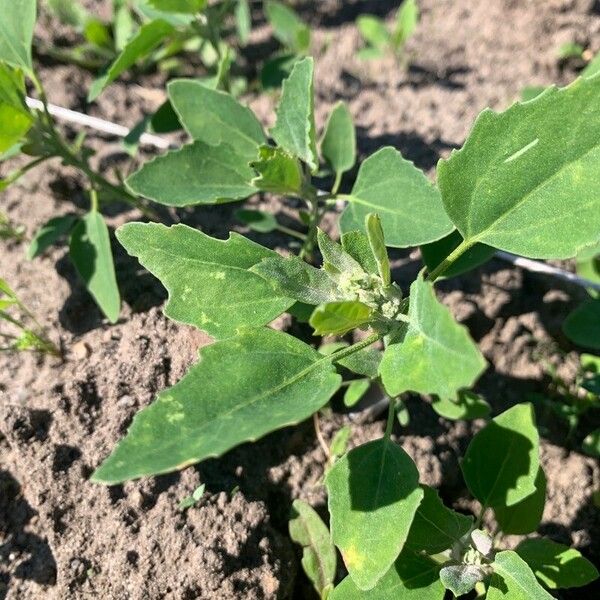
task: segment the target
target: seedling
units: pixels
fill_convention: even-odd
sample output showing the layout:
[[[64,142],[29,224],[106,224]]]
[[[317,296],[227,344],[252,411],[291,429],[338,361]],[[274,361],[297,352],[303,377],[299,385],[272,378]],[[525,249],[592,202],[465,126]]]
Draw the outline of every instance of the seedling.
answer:
[[[391,30],[383,20],[373,15],[360,15],[356,22],[359,31],[366,45],[358,54],[359,58],[369,60],[383,57],[386,53],[391,53],[406,63],[405,45],[416,29],[419,19],[419,8],[416,0],[404,0],[397,12]]]
[[[179,504],[179,508],[182,510],[185,510],[196,505],[200,501],[204,494],[205,490],[205,484],[200,484],[192,493],[192,494],[182,499]]]
[[[0,278],[0,321],[8,326],[8,330],[0,332],[0,351],[19,351],[30,350],[60,356],[60,351],[46,336],[42,327],[33,314],[20,299],[4,279]]]
[[[22,225],[16,225],[12,223],[5,213],[0,210],[0,239],[5,240],[9,240],[22,241],[25,236],[25,227]]]
[[[354,131],[346,109],[337,106],[318,145],[313,112],[312,60],[298,60],[284,86],[270,143],[254,115],[228,95],[190,80],[170,83],[170,99],[194,142],[149,162],[126,182],[132,190],[169,206],[238,201],[261,191],[303,199],[310,210],[300,254],[284,257],[236,233],[221,241],[183,225],[128,223],[116,232],[121,244],[163,282],[169,293],[165,314],[204,331],[215,339],[183,378],[135,417],[126,436],[92,475],[93,481],[108,484],[177,470],[306,419],[324,407],[340,388],[346,370],[382,384],[391,402],[384,436],[352,450],[337,460],[326,477],[333,542],[341,552],[349,577],[331,592],[333,598],[371,597],[374,589],[417,589],[441,600],[445,588],[485,585],[492,600],[508,588],[521,597],[550,598],[535,578],[552,557],[544,553],[542,564],[531,569],[533,558],[487,546],[484,533],[472,534],[483,525],[491,508],[504,532],[524,527],[512,511],[540,497],[543,486],[538,453],[538,437],[530,405],[520,405],[495,418],[473,439],[462,465],[466,483],[483,507],[476,521],[447,511],[434,493],[421,486],[414,461],[392,440],[398,398],[409,392],[449,400],[459,407],[487,364],[467,330],[436,297],[435,281],[473,267],[498,249],[532,258],[569,258],[599,239],[600,207],[597,173],[600,162],[600,78],[580,79],[564,89],[551,88],[530,102],[518,103],[502,113],[482,112],[462,149],[439,161],[436,186],[393,148],[382,148],[363,162],[349,194],[340,194],[336,186],[355,161]],[[284,313],[306,314],[316,336],[343,336],[361,329],[358,342],[323,354],[301,339],[265,326]],[[429,246],[428,266],[405,291],[393,281],[386,247]],[[432,509],[453,533],[447,546],[437,533],[423,535],[417,514]],[[323,213],[340,200],[347,203],[339,220],[340,242],[334,240],[318,227]],[[312,178],[324,158],[336,175],[329,192],[318,193]],[[597,575],[584,560],[580,579],[571,578],[562,562],[557,567],[562,583],[583,584]],[[320,593],[332,582],[325,577],[317,587]],[[442,562],[429,559],[451,549]]]

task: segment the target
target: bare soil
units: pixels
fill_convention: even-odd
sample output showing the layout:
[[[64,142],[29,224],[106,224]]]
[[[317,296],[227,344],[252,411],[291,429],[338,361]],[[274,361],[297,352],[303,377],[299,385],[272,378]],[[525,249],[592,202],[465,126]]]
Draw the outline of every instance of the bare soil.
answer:
[[[108,326],[83,287],[61,246],[31,263],[24,258],[25,243],[3,242],[0,275],[8,280],[64,350],[65,360],[28,354],[0,355],[0,599],[119,599],[198,598],[209,600],[311,598],[311,590],[299,568],[298,551],[287,539],[287,517],[292,500],[303,497],[325,514],[322,478],[327,459],[315,439],[311,422],[274,433],[261,440],[179,473],[108,488],[90,484],[87,477],[123,435],[134,414],[152,401],[157,391],[179,380],[208,338],[198,331],[168,321],[159,310],[166,296],[160,284],[136,265],[113,240],[120,287],[125,301],[119,324]],[[463,142],[476,115],[487,106],[501,110],[516,99],[524,85],[566,83],[574,78],[577,64],[556,61],[559,44],[574,40],[597,52],[600,48],[600,9],[594,0],[421,0],[422,19],[416,36],[409,42],[410,68],[404,72],[392,58],[364,64],[355,57],[361,42],[352,22],[358,14],[369,12],[390,17],[398,2],[329,0],[299,3],[299,9],[315,30],[317,124],[322,126],[333,103],[341,98],[348,102],[358,127],[359,149],[362,157],[389,143],[431,174],[436,161]],[[560,322],[582,297],[582,291],[541,276],[528,274],[495,260],[484,267],[440,286],[440,297],[471,330],[491,366],[476,386],[497,413],[548,387],[547,364],[553,365],[567,381],[573,378],[579,353],[561,335]],[[548,498],[540,533],[578,548],[597,564],[600,560],[600,514],[591,497],[600,484],[598,462],[567,447],[560,427],[551,426],[542,446],[542,461],[548,477]],[[451,423],[436,416],[425,398],[407,398],[411,423],[394,434],[418,464],[423,482],[438,487],[446,501],[465,511],[471,506],[457,463],[479,423]],[[117,82],[92,107],[84,103],[92,74],[41,59],[40,72],[52,102],[131,126],[163,102],[164,75],[150,74]],[[31,234],[52,216],[85,208],[87,202],[79,175],[54,162],[30,174],[0,196],[0,208]],[[178,213],[176,217],[220,238],[238,227],[233,216],[236,204]],[[338,399],[333,400],[334,413],[321,421],[326,439],[345,423],[353,423],[352,445],[382,435],[382,421],[358,425],[341,412]],[[240,60],[251,75],[274,47],[264,24],[259,24]],[[126,163],[119,141],[91,136],[98,167],[105,171]],[[421,267],[417,252],[396,252],[394,276],[406,286]],[[69,32],[44,17],[38,29],[39,38],[59,45],[72,42]],[[249,94],[247,100],[267,125],[272,122],[274,96]],[[199,505],[182,512],[177,503],[202,482],[207,490]],[[112,228],[139,217],[138,212],[117,206],[107,218]],[[286,223],[295,206],[264,198],[253,201],[270,205]],[[563,598],[597,598],[598,586],[561,594]],[[252,234],[253,239],[284,249],[285,238]],[[579,439],[596,423],[590,418],[579,433]],[[88,2],[89,7],[106,10],[106,2]]]

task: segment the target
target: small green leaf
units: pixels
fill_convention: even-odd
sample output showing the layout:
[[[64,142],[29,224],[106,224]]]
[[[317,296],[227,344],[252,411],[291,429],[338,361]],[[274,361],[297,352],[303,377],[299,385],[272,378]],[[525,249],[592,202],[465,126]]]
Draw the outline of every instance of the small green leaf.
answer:
[[[380,439],[355,448],[336,462],[327,475],[325,482],[328,491],[332,538],[342,555],[353,582],[362,590],[372,589],[391,567],[402,549],[423,493],[418,486],[418,472],[411,458],[397,445],[387,439]]]
[[[356,160],[356,133],[351,114],[346,104],[340,101],[334,107],[329,116],[321,142],[321,154],[330,165],[338,177],[353,167]]]
[[[525,561],[514,551],[505,551],[497,553],[492,566],[494,570],[486,596],[486,600],[521,600],[553,600],[552,596],[541,587],[537,581],[534,574]]]
[[[432,398],[432,407],[434,411],[444,418],[452,420],[471,420],[481,418],[487,418],[490,412],[490,406],[483,398],[476,394],[467,390],[460,390],[457,395],[457,399],[453,400],[446,398],[437,397]]]
[[[277,109],[277,117],[275,126],[269,131],[277,144],[290,153],[303,161],[314,171],[318,168],[318,158],[315,137],[313,74],[314,63],[312,58],[308,57],[295,63],[290,75],[283,83],[281,99]]]
[[[244,157],[239,155],[230,145],[210,146],[198,140],[177,150],[171,151],[144,164],[141,169],[128,178],[126,183],[135,194],[142,195],[161,204],[169,206],[184,206],[200,204],[211,204],[244,199],[257,191],[250,183],[253,173]]]
[[[252,230],[262,233],[268,233],[277,229],[278,223],[274,215],[262,211],[247,209],[238,209],[235,213],[235,217],[240,221],[246,225]]]
[[[437,554],[446,550],[458,543],[470,530],[473,523],[473,518],[454,511],[446,507],[441,500],[436,490],[426,485],[421,485],[424,495],[414,518],[405,546],[416,552],[423,552],[429,555]]]
[[[536,491],[519,502],[510,507],[500,506],[494,508],[494,514],[503,533],[508,534],[523,535],[536,531],[542,519],[546,497],[546,478],[542,467],[540,466],[535,481]]]
[[[378,273],[385,287],[391,285],[391,271],[380,218],[377,214],[369,213],[366,217],[365,222],[365,226],[371,250],[377,264]]]
[[[374,275],[379,275],[379,270],[377,261],[372,251],[368,236],[361,231],[351,231],[344,233],[341,237],[342,248],[357,261],[365,272]]]
[[[331,457],[336,458],[341,456],[346,453],[348,443],[352,430],[349,425],[345,425],[337,431],[332,440],[329,448]]]
[[[566,336],[573,342],[578,345],[596,350],[600,350],[600,299],[596,299],[584,303],[571,312],[563,323],[563,330]]]
[[[314,330],[314,335],[342,335],[369,322],[372,316],[373,310],[364,304],[358,301],[340,301],[319,305],[314,311],[309,321]]]
[[[100,20],[96,18],[91,18],[86,21],[83,32],[84,37],[87,42],[93,46],[95,46],[101,50],[107,51],[111,49],[113,42],[109,28]]]
[[[281,44],[299,54],[303,54],[308,51],[310,44],[310,29],[298,16],[293,10],[280,2],[272,1],[265,2],[265,13],[273,29],[274,36]]]
[[[354,407],[362,398],[369,389],[371,385],[371,381],[364,379],[352,380],[346,390],[343,400],[345,407]]]
[[[474,564],[455,564],[443,566],[440,570],[439,577],[444,587],[452,592],[454,596],[462,596],[472,591],[477,583],[484,580],[486,574],[482,567]]]
[[[245,46],[248,42],[252,26],[251,12],[248,0],[237,0],[237,2],[234,11],[237,34],[242,46]]]
[[[129,41],[123,50],[110,66],[105,74],[94,81],[88,93],[88,101],[91,102],[95,100],[107,86],[120,76],[125,71],[135,64],[141,58],[146,56],[168,36],[174,31],[173,26],[165,21],[159,19],[143,24],[136,33]]]
[[[205,347],[201,350],[201,358],[176,385],[160,393],[156,401],[136,415],[126,436],[92,476],[92,480],[99,483],[114,484],[130,479],[174,471],[211,457],[218,456],[242,442],[255,440],[274,430],[302,421],[325,405],[339,387],[341,379],[333,370],[329,357],[324,357],[306,344],[284,333],[266,328],[247,331],[240,335]]]
[[[582,449],[586,454],[597,457],[600,457],[600,428],[593,431],[585,437],[582,443]]]
[[[480,114],[463,148],[438,163],[438,182],[446,211],[467,243],[481,242],[506,251],[533,258],[566,258],[574,256],[583,246],[597,241],[600,228],[600,181],[595,175],[600,165],[600,114],[597,109],[600,92],[600,78],[579,79],[564,89],[550,88],[532,101],[517,103],[500,114],[487,109]]]
[[[413,34],[418,24],[419,18],[419,8],[416,0],[404,0],[397,12],[395,29],[392,35],[393,42],[397,49],[401,49],[407,41]]]
[[[27,251],[27,258],[31,260],[42,254],[47,248],[54,244],[62,237],[67,235],[71,230],[77,219],[72,215],[68,215],[61,217],[56,217],[51,219],[38,230],[31,241]]]
[[[336,587],[329,600],[443,600],[446,591],[439,578],[440,565],[428,557],[416,554],[405,548],[399,556],[394,564],[372,589],[364,591],[357,587],[349,575]]]
[[[24,137],[31,127],[33,119],[26,106],[24,98],[25,88],[22,72],[14,70],[6,64],[0,63],[0,155],[11,148]]]
[[[285,195],[301,196],[304,184],[304,178],[301,165],[297,158],[282,149],[264,145],[258,149],[258,159],[251,162],[250,165],[258,174],[251,182],[253,186],[262,191]]]
[[[474,436],[468,447],[461,466],[467,486],[474,496],[486,507],[509,507],[515,505],[536,492],[536,481],[539,469],[539,435],[535,425],[533,406],[529,403],[522,403],[515,406],[496,417]]]
[[[124,49],[127,43],[132,36],[136,28],[136,23],[132,15],[130,8],[127,3],[122,2],[120,3],[115,3],[114,14],[113,33],[115,48],[120,52]]]
[[[384,49],[386,45],[390,43],[391,37],[384,22],[376,16],[367,14],[358,16],[356,23],[359,32],[365,41],[370,45],[378,49]]]
[[[455,321],[447,308],[437,301],[432,284],[420,277],[411,285],[408,328],[403,342],[390,345],[385,352],[380,368],[383,383],[390,396],[396,396],[406,391],[412,391],[424,394],[435,394],[441,397],[453,397],[460,389],[470,387],[484,370],[486,365],[485,361],[475,344],[469,336],[466,328]]]
[[[328,529],[314,509],[308,504],[300,500],[294,500],[292,507],[292,514],[289,523],[289,532],[292,540],[303,547],[302,566],[304,571],[320,595],[328,586],[332,586],[335,578],[337,562],[336,550],[331,540]]]
[[[266,143],[266,139],[261,124],[250,109],[242,105],[228,93],[210,88],[196,80],[179,79],[168,83],[168,92],[171,103],[185,129],[193,139],[212,146],[218,146],[223,142],[235,149],[236,154],[244,158],[246,162],[255,159],[259,146]]]
[[[516,553],[526,562],[533,571],[536,577],[549,589],[568,588],[585,586],[598,578],[599,574],[595,566],[575,549],[543,538],[523,540],[516,549]]]
[[[339,289],[338,285],[328,275],[324,270],[315,268],[296,256],[286,257],[277,256],[266,259],[252,267],[251,271],[271,282],[282,294],[299,301],[314,306],[327,303],[345,300]]]
[[[31,73],[33,69],[32,60],[32,44],[33,34],[36,18],[36,0],[0,0],[0,62],[5,62],[12,66],[23,69]]]
[[[91,211],[78,221],[72,231],[70,241],[70,257],[78,273],[101,310],[111,323],[115,323],[119,317],[121,301],[116,279],[113,259],[108,229],[102,215],[95,211]]]
[[[363,270],[360,264],[348,253],[344,249],[341,245],[334,241],[322,230],[318,228],[317,235],[317,240],[319,248],[323,258],[323,269],[335,280],[345,279],[350,275],[363,276]]]
[[[365,216],[373,212],[377,213],[381,219],[387,247],[408,247],[432,242],[450,233],[453,227],[444,210],[440,194],[437,189],[413,163],[405,160],[399,152],[391,147],[385,147],[373,154],[362,163],[355,183],[350,195],[346,198],[349,202],[340,219],[340,227],[343,233],[355,230],[365,231]]]
[[[495,249],[484,244],[476,244],[454,261],[443,274],[443,278],[451,278],[471,270],[485,263],[495,255]],[[427,268],[428,272],[432,272],[449,254],[459,246],[463,239],[458,231],[454,230],[452,233],[441,239],[422,246],[420,248],[423,260]]]
[[[584,51],[584,47],[577,43],[571,41],[564,43],[558,48],[557,55],[558,59],[581,58]]]
[[[189,13],[193,14],[202,10],[206,4],[208,0],[148,0],[151,5],[158,10],[169,12]]]
[[[229,239],[225,241],[214,239],[199,231],[183,225],[166,226],[154,223],[128,223],[117,230],[117,238],[130,254],[137,257],[142,265],[159,278],[170,294],[164,310],[165,314],[174,320],[196,326],[216,338],[222,338],[234,335],[242,328],[260,326],[268,323],[286,310],[294,301],[279,294],[263,279],[248,269],[275,253],[235,233],[231,233]]]
[[[82,30],[89,16],[85,8],[78,3],[71,0],[46,0],[46,8],[62,23],[69,26]]]

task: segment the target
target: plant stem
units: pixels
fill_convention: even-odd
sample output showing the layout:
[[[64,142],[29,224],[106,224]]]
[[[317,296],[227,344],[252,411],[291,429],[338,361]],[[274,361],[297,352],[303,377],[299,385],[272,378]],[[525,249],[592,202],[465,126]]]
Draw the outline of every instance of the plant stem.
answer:
[[[305,241],[307,237],[306,235],[302,233],[282,225],[277,225],[277,230],[288,235],[296,238],[300,240]]]
[[[355,353],[371,345],[381,339],[382,335],[379,333],[374,333],[368,337],[346,348],[344,348],[324,358],[330,359],[332,363],[336,363],[350,355]]]
[[[433,282],[446,272],[449,267],[461,256],[475,244],[475,241],[469,241],[463,240],[442,262],[427,275],[426,280],[432,282]]]
[[[334,184],[333,184],[331,192],[331,196],[335,196],[337,193],[339,189],[341,182],[342,178],[342,174],[341,172],[337,172],[335,177]]]
[[[384,440],[390,440],[393,428],[395,418],[396,404],[396,398],[390,398],[389,403],[388,415],[387,419],[386,428],[384,435]]]
[[[325,454],[329,459],[330,453],[329,448],[323,436],[321,431],[318,412],[314,412],[313,415],[313,423],[316,437],[319,443]]]

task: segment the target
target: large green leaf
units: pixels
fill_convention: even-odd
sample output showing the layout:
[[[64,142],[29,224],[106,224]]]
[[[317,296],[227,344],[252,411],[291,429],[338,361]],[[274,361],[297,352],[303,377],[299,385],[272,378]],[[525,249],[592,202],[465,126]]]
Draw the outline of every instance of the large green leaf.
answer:
[[[218,456],[242,442],[255,440],[276,429],[294,424],[307,418],[325,404],[339,387],[342,378],[333,371],[329,357],[324,357],[303,342],[284,333],[266,329],[248,330],[239,336],[202,348],[201,358],[176,385],[160,393],[154,403],[137,414],[126,436],[92,476],[94,482],[113,484],[129,479],[174,471],[210,457]]]
[[[368,590],[374,587],[390,568],[403,548],[416,511],[424,494],[418,485],[418,472],[411,458],[397,445],[388,439],[380,439],[355,448],[336,462],[327,475],[325,482],[327,486],[332,538],[341,553],[352,580],[360,589]]]
[[[323,597],[323,591],[327,589],[332,588],[336,573],[337,559],[336,551],[331,539],[328,529],[314,509],[308,504],[300,500],[295,500],[292,506],[292,514],[289,524],[289,531],[291,539],[303,547],[302,564],[305,573],[309,577],[318,593]]]
[[[399,152],[391,147],[385,147],[376,152],[362,163],[355,183],[350,195],[346,197],[349,202],[340,219],[340,227],[343,232],[358,230],[364,231],[366,214],[376,212],[381,218],[387,246],[396,247],[408,247],[432,242],[450,233],[453,227],[443,208],[441,197],[437,189],[413,163],[405,160]]]
[[[36,0],[0,0],[0,62],[5,62],[15,67],[22,68],[30,72],[33,70],[32,61],[32,44],[33,34],[36,18]]]
[[[526,562],[540,581],[547,587],[551,589],[578,587],[585,586],[598,578],[599,574],[595,566],[575,549],[543,538],[529,539],[522,541],[516,549],[517,554]]]
[[[521,600],[553,600],[553,598],[537,581],[534,574],[525,561],[514,551],[504,551],[496,554],[494,562],[492,566],[494,570],[486,596],[486,600]]]
[[[546,477],[541,465],[535,480],[536,491],[519,502],[511,506],[499,506],[494,509],[494,513],[501,530],[505,534],[514,534],[521,535],[530,533],[536,531],[542,519],[546,497]]]
[[[184,206],[198,204],[211,204],[236,200],[245,198],[257,191],[250,183],[254,175],[245,158],[241,156],[228,144],[212,146],[200,141],[196,141],[179,149],[158,157],[144,164],[141,169],[127,179],[127,184],[135,194],[142,195],[159,203],[170,206]]]
[[[142,265],[159,278],[169,293],[169,300],[165,308],[165,314],[175,320],[197,326],[216,338],[231,337],[244,327],[261,326],[271,321],[288,308],[294,301],[276,292],[270,284],[261,277],[249,271],[250,267],[275,253],[235,233],[231,233],[227,241],[218,240],[184,225],[165,226],[160,224],[129,223],[118,229],[117,238],[130,254],[137,257]]]
[[[86,287],[102,311],[112,324],[118,320],[120,310],[120,296],[117,284],[108,229],[102,215],[96,211],[90,211],[75,226],[72,231],[70,241],[70,257]]]
[[[380,368],[380,372],[385,388],[390,395],[396,396],[406,391],[412,391],[425,394],[435,394],[441,397],[454,397],[459,389],[471,386],[485,368],[486,363],[477,347],[469,336],[466,328],[455,321],[447,308],[437,301],[432,284],[420,277],[411,285],[408,328],[403,342],[390,345],[386,350]]]
[[[100,95],[105,88],[139,60],[147,55],[167,37],[174,31],[173,26],[167,22],[159,19],[143,24],[132,38],[128,42],[123,50],[103,75],[94,81],[88,93],[88,101],[92,102]]]
[[[456,512],[446,507],[441,500],[435,490],[426,485],[422,485],[424,496],[415,515],[405,546],[416,552],[423,552],[430,555],[442,552],[459,543],[462,537],[468,533],[473,523],[473,518]]]
[[[193,139],[214,146],[225,143],[233,147],[238,155],[245,157],[247,162],[254,159],[257,155],[259,146],[265,143],[266,139],[259,121],[250,109],[242,105],[228,93],[212,89],[198,81],[181,79],[172,81],[168,84],[169,98],[182,124]]]
[[[600,299],[596,299],[584,303],[570,313],[563,324],[563,330],[569,339],[578,345],[596,350],[600,350]]]
[[[33,123],[33,119],[26,106],[24,100],[25,88],[22,73],[14,70],[6,64],[0,63],[0,155],[16,144],[27,132]]]
[[[283,83],[281,99],[277,109],[277,116],[276,123],[270,132],[276,143],[291,154],[301,159],[314,171],[318,166],[318,158],[315,137],[313,74],[313,58],[307,57],[295,63],[290,75]]]
[[[331,166],[338,177],[352,168],[356,160],[356,134],[351,114],[346,104],[340,101],[334,107],[330,114],[321,143],[321,152],[323,156]]]
[[[534,258],[564,258],[574,256],[580,248],[597,240],[600,227],[600,181],[596,175],[600,164],[600,114],[597,109],[600,98],[600,77],[580,79],[564,89],[551,88],[529,102],[517,103],[500,114],[487,109],[480,114],[463,148],[438,164],[438,181],[447,213],[467,243],[481,242],[507,251]]]
[[[536,480],[539,469],[539,436],[535,423],[533,407],[530,403],[522,403],[515,406],[496,417],[474,436],[469,445],[461,466],[467,485],[474,496],[486,507],[499,507],[515,505],[536,492]]]
[[[367,591],[359,589],[350,576],[346,577],[335,589],[328,600],[443,600],[445,593],[445,589],[439,579],[440,565],[428,557],[417,554],[405,548],[388,572],[382,577],[374,588]]]

